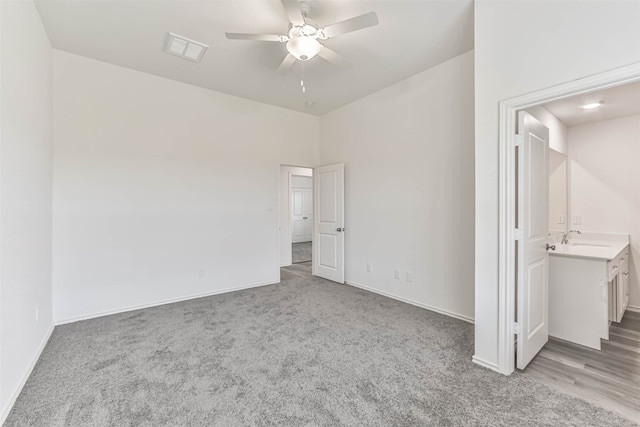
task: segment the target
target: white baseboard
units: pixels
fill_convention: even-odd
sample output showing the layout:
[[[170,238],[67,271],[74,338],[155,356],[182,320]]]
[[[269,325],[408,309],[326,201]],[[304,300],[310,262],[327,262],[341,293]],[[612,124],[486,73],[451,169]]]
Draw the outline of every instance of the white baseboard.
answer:
[[[55,326],[96,318],[147,308],[159,306],[183,301],[205,297],[242,290],[276,284],[281,282],[277,281],[269,281],[225,289],[204,293],[192,295],[149,303],[121,308],[95,313],[78,316],[54,321]]]
[[[474,324],[474,319],[470,318],[470,317],[435,307],[406,298],[372,288],[368,286],[356,283],[351,281],[347,281],[346,284],[372,292],[377,294],[397,300],[416,306],[451,317],[473,324]]]
[[[487,361],[474,355],[472,358],[473,363],[496,372],[500,373],[500,371],[497,365],[493,363]]]
[[[633,306],[629,305],[628,307],[627,305],[627,310],[633,312],[640,313],[640,307]]]
[[[18,386],[9,399],[5,407],[0,414],[0,426],[3,425],[18,397],[31,374],[45,347],[54,330],[54,326],[52,323],[31,360],[25,373]]]

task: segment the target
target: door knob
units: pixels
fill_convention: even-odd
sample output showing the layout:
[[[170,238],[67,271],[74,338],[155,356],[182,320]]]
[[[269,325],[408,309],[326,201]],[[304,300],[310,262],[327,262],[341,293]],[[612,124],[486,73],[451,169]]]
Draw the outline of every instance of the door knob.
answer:
[[[303,219],[308,219],[308,217],[303,217]]]
[[[555,251],[556,247],[555,245],[549,245],[547,242],[546,247],[547,252],[550,249]]]
[[[344,228],[337,228],[336,230],[337,232],[341,232],[344,231]]]

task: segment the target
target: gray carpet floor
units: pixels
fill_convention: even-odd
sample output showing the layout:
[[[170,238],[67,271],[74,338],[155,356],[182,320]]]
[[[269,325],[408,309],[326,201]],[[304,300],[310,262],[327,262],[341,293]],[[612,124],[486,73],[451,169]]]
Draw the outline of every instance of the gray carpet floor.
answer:
[[[577,398],[570,397],[520,374],[505,377],[472,364],[474,327],[470,324],[352,287],[309,277],[309,264],[299,264],[284,270],[279,284],[119,314],[57,327],[5,424],[9,426],[245,426],[363,426],[561,426],[629,426],[634,424]]]
[[[312,242],[303,242],[299,243],[292,243],[292,261],[294,264],[297,263],[307,262],[312,260]]]

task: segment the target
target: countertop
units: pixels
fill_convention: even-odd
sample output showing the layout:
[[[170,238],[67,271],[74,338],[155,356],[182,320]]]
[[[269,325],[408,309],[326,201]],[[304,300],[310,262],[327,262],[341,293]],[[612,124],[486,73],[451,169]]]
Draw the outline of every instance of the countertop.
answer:
[[[568,244],[556,243],[556,250],[549,250],[549,255],[585,258],[606,261],[612,260],[629,245],[629,241],[597,240],[592,240],[581,239],[572,241]]]

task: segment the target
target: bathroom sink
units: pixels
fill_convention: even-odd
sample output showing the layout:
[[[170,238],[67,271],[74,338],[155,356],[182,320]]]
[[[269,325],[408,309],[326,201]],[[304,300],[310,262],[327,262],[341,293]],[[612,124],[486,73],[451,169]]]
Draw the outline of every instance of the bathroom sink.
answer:
[[[607,248],[612,246],[606,244],[586,243],[569,243],[568,246],[581,247],[579,246],[586,247],[598,247]]]

